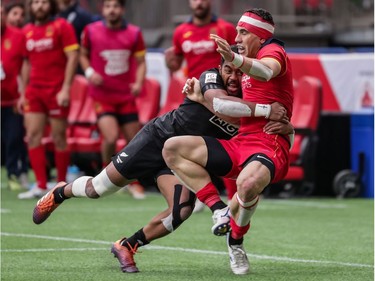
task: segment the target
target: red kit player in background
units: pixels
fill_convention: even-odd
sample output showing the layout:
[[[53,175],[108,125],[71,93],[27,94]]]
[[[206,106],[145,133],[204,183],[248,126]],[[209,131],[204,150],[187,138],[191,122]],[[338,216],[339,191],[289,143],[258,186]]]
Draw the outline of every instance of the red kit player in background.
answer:
[[[189,0],[189,5],[192,11],[192,16],[188,21],[181,24],[176,28],[173,37],[173,46],[169,48],[165,51],[166,63],[168,67],[171,71],[176,71],[180,69],[185,59],[186,63],[186,74],[188,78],[199,78],[202,73],[208,69],[218,67],[221,59],[220,55],[216,50],[217,47],[214,41],[210,38],[210,34],[216,34],[229,42],[229,44],[235,44],[235,38],[237,33],[234,25],[218,17],[212,13],[212,0]],[[236,191],[235,182],[230,179],[224,179],[224,183],[227,193],[228,200],[230,200]],[[198,212],[202,211],[205,205],[197,199],[194,212]]]
[[[234,25],[212,14],[211,7],[212,0],[189,0],[189,4],[192,11],[192,16],[188,21],[181,24],[175,29],[173,36],[173,46],[166,50],[166,63],[171,71],[177,71],[181,67],[185,58],[187,65],[187,75],[189,78],[194,77],[199,78],[202,73],[208,69],[216,67],[220,64],[221,57],[216,50],[216,46],[214,41],[210,39],[210,34],[214,33],[225,39],[231,44],[235,44],[236,30]]]
[[[63,18],[53,19],[57,11],[57,6],[55,0],[31,0],[29,9],[30,13],[31,23],[27,24],[23,29],[26,39],[26,58],[23,74],[23,80],[25,84],[25,95],[23,104],[27,141],[30,163],[36,178],[36,186],[27,192],[19,194],[19,199],[39,198],[47,192],[47,176],[46,167],[47,163],[44,146],[41,142],[47,122],[49,122],[55,149],[54,157],[57,174],[57,181],[65,180],[67,170],[70,160],[70,154],[68,150],[66,136],[67,122],[70,100],[70,88],[77,65],[79,47],[73,27]]]
[[[1,139],[3,147],[3,153],[8,179],[8,187],[12,190],[19,190],[23,188],[28,188],[28,179],[27,175],[28,169],[27,153],[26,146],[24,142],[24,134],[23,117],[17,105],[20,95],[18,79],[20,74],[23,61],[25,54],[25,42],[23,34],[21,30],[9,24],[8,17],[3,5],[1,5],[1,61],[0,65],[1,89]]]
[[[116,143],[119,138],[120,130],[128,144],[141,128],[138,118],[138,109],[135,101],[142,88],[146,73],[146,64],[145,59],[146,49],[141,28],[129,23],[123,19],[126,0],[104,0],[102,11],[103,21],[97,21],[86,26],[82,34],[80,58],[80,63],[89,82],[89,94],[93,99],[100,132],[103,137],[101,148],[103,167],[107,166],[111,161],[111,157],[116,153]],[[138,183],[133,183],[128,186],[129,192],[137,199],[144,199],[144,188]]]

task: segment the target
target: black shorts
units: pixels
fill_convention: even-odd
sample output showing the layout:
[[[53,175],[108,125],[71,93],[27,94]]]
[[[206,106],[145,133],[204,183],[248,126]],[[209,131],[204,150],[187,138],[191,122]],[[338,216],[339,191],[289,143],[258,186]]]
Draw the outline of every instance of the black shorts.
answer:
[[[161,136],[155,133],[155,130],[152,125],[146,124],[131,141],[122,150],[112,157],[112,161],[117,170],[127,179],[137,179],[154,177],[160,170],[168,168],[167,167],[162,156],[162,149],[166,140],[172,136],[168,135]]]

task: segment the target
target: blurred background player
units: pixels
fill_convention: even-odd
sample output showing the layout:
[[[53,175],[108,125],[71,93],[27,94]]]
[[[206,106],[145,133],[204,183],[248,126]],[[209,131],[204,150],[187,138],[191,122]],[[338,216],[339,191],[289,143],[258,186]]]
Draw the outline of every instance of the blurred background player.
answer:
[[[89,12],[81,7],[78,0],[57,0],[59,11],[58,16],[66,19],[70,23],[71,23],[75,30],[76,36],[78,41],[80,41],[81,35],[85,26],[91,23],[100,19],[100,16],[94,15]]]
[[[7,170],[8,184],[11,190],[28,189],[28,162],[26,145],[24,141],[25,132],[23,124],[23,117],[17,105],[19,101],[20,95],[19,90],[20,90],[18,78],[19,78],[25,54],[25,43],[24,36],[21,30],[8,24],[8,19],[2,4],[1,7],[1,97],[1,140],[3,147],[3,156],[5,159],[5,166]]]
[[[138,120],[138,111],[135,100],[142,88],[146,73],[146,64],[145,59],[146,49],[141,28],[126,22],[123,18],[126,0],[104,0],[102,10],[103,21],[95,22],[86,26],[82,35],[80,58],[80,63],[89,82],[89,94],[93,98],[98,119],[97,123],[102,136],[101,152],[103,167],[109,164],[112,156],[116,153],[116,144],[121,130],[128,144],[139,130],[141,126]],[[144,188],[138,183],[134,183],[127,187],[136,199],[144,198]]]
[[[101,17],[97,15],[94,15],[89,12],[81,7],[78,0],[57,0],[59,11],[58,16],[66,19],[70,23],[71,23],[74,28],[76,35],[77,41],[80,43],[82,33],[85,26],[100,19]],[[84,74],[81,68],[80,64],[78,64],[77,69],[77,74]]]
[[[6,6],[5,7],[6,19],[6,23],[11,26],[19,28],[22,28],[25,22],[25,7],[23,3],[19,2],[14,2],[16,3],[11,3]]]
[[[41,142],[47,123],[49,122],[53,141],[55,146],[54,157],[58,181],[65,180],[70,158],[66,139],[67,117],[69,112],[70,96],[70,88],[77,64],[79,47],[72,25],[62,18],[54,18],[57,12],[57,3],[53,0],[30,0],[30,22],[23,29],[26,40],[26,54],[25,67],[23,73],[23,80],[25,84],[25,95],[23,104],[28,150],[31,167],[35,173],[36,185],[27,192],[18,194],[19,199],[27,199],[43,196],[47,191],[47,174],[46,169],[47,163],[45,149]]]
[[[220,55],[216,50],[216,46],[214,41],[210,39],[210,34],[214,33],[226,39],[231,44],[235,44],[236,30],[234,25],[218,17],[212,13],[212,0],[189,0],[189,5],[193,14],[190,19],[176,27],[173,36],[173,46],[169,48],[165,51],[166,64],[172,72],[179,70],[186,60],[186,70],[185,75],[190,78],[194,77],[199,78],[202,73],[207,69],[217,67],[221,59]],[[229,201],[236,191],[235,182],[229,179],[224,179],[225,186]],[[198,212],[203,211],[205,205],[197,200],[194,212]]]
[[[212,32],[224,38],[231,44],[235,44],[236,31],[234,25],[218,17],[212,13],[212,0],[189,0],[189,4],[192,12],[192,16],[188,21],[183,23],[176,27],[173,36],[173,46],[169,48],[165,51],[166,59],[166,63],[169,69],[174,72],[180,69],[185,59],[187,65],[186,74],[189,78],[194,77],[199,78],[204,71],[210,68],[217,67],[220,63],[220,56],[216,51],[215,43],[209,37]]]

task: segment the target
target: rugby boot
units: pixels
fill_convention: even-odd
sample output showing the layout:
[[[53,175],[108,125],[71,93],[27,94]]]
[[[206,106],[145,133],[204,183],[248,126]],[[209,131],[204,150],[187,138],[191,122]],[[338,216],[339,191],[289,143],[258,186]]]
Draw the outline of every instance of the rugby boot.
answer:
[[[35,224],[39,224],[43,223],[60,204],[56,203],[55,204],[54,196],[55,198],[54,192],[56,189],[64,186],[68,184],[65,182],[60,182],[40,199],[37,203],[34,209],[33,214],[33,221]]]
[[[227,236],[227,243],[230,261],[230,265],[231,269],[234,274],[239,275],[247,274],[250,270],[250,266],[247,255],[243,246],[243,244],[239,245],[230,245],[229,242],[229,237],[230,233],[228,233]]]
[[[129,245],[131,249],[130,251],[127,247],[121,245],[121,243],[127,238],[123,238],[113,243],[111,250],[111,251],[118,260],[122,271],[128,273],[135,273],[139,272],[133,257],[135,254],[137,250],[138,245],[137,243],[133,249],[130,245]]]
[[[226,207],[222,209],[216,210],[215,210],[212,217],[214,225],[212,226],[211,230],[213,234],[219,236],[223,236],[227,234],[230,230],[230,211],[229,206]]]

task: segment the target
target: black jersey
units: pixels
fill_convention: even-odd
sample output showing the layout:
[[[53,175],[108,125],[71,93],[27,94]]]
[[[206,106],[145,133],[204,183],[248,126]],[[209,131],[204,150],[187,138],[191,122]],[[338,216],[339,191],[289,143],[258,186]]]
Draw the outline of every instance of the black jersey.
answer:
[[[210,136],[221,139],[229,139],[238,133],[237,128],[216,116],[204,106],[185,97],[183,102],[178,108],[152,120],[145,125],[125,148],[112,158],[115,166],[118,170],[125,178],[130,179],[153,176],[161,170],[167,168],[162,156],[162,149],[165,141],[170,137],[182,135],[187,135]],[[214,68],[204,72],[199,79],[202,93],[210,89],[221,89],[225,90],[225,86],[218,69]]]

